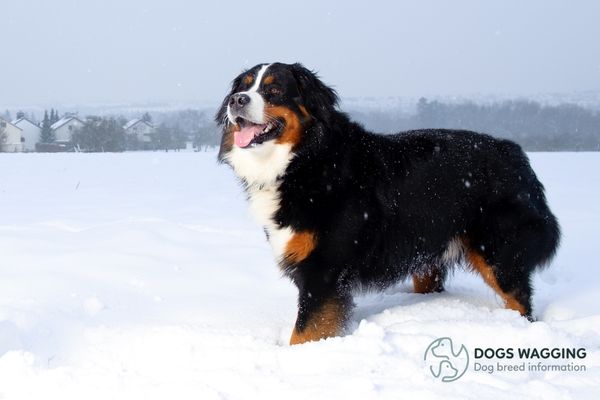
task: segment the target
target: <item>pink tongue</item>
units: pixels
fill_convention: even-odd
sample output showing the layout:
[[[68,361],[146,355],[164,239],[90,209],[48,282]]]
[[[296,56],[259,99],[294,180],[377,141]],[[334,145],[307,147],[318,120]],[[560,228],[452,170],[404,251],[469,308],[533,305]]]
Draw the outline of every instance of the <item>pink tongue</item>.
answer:
[[[264,128],[264,125],[250,125],[252,126],[247,126],[243,128],[239,131],[234,132],[234,136],[235,144],[240,147],[247,147],[250,143],[254,137],[261,133]]]

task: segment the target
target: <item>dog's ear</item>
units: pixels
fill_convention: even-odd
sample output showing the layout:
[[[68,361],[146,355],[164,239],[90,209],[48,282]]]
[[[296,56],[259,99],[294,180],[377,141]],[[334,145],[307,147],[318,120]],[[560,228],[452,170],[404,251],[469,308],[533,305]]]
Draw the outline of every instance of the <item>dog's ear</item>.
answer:
[[[300,63],[296,63],[291,65],[292,72],[297,82],[299,91],[304,105],[312,116],[325,121],[334,111],[338,103],[338,97],[336,91],[323,83],[315,73],[309,70]]]
[[[224,125],[227,112],[227,107],[229,100],[230,96],[234,93],[235,89],[240,85],[242,78],[245,73],[244,72],[234,79],[231,84],[231,88],[228,94],[224,98],[220,107],[215,115],[215,121],[219,126]]]

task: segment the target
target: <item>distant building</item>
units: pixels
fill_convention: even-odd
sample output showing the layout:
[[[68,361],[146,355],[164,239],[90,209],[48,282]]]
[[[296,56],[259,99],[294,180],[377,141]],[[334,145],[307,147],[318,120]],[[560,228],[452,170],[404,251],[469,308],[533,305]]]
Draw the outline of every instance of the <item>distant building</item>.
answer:
[[[126,133],[130,135],[136,135],[139,141],[145,143],[149,143],[152,139],[152,135],[155,131],[155,127],[150,123],[146,121],[141,119],[136,118],[131,120],[126,124],[123,127]]]
[[[5,120],[2,118],[0,118],[0,152],[22,152],[22,129]]]
[[[66,116],[61,119],[53,124],[51,128],[54,133],[56,143],[66,143],[71,141],[72,135],[74,131],[84,126],[84,122],[75,116]]]
[[[35,151],[36,144],[40,139],[41,128],[36,124],[28,119],[24,117],[16,120],[12,121],[12,124],[22,129],[22,151]]]

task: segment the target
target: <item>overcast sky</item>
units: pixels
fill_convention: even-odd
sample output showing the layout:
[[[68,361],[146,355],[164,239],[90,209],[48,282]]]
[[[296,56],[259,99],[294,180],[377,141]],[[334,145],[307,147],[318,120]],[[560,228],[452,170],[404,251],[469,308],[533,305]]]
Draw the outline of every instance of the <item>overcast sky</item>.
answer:
[[[260,62],[300,62],[318,71],[327,83],[334,85],[342,96],[407,96],[493,94],[523,95],[540,93],[600,90],[600,1],[501,0],[497,1],[418,0],[412,1],[278,1],[87,0],[1,0],[0,5],[0,104],[9,106],[108,103],[181,102],[217,102],[222,98],[231,79],[243,69]]]

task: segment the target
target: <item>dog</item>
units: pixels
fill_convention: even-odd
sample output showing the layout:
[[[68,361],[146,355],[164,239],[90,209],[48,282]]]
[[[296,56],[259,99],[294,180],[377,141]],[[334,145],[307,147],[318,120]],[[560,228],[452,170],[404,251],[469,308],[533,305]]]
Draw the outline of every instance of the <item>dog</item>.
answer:
[[[509,308],[532,320],[531,273],[551,260],[559,244],[560,232],[558,222],[548,207],[543,187],[530,166],[527,156],[516,143],[469,131],[441,129],[424,129],[384,135],[369,132],[338,109],[338,97],[335,91],[321,81],[317,75],[300,64],[273,63],[256,65],[235,78],[215,117],[223,132],[218,159],[231,166],[245,189],[251,210],[263,228],[280,269],[298,287],[298,314],[289,344],[297,344],[340,335],[353,307],[352,295],[358,289],[382,289],[412,276],[415,293],[442,292],[448,271],[457,264],[467,265],[482,276]]]

